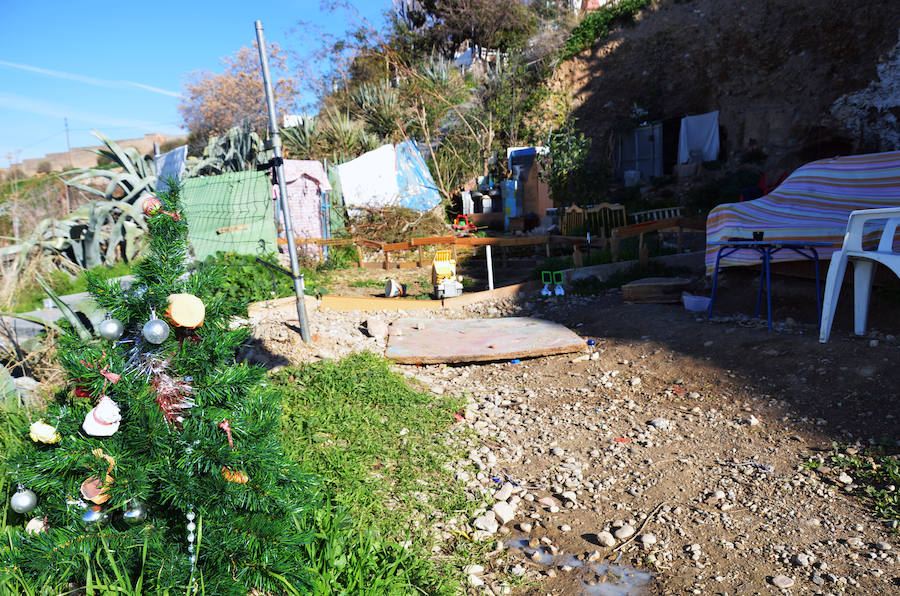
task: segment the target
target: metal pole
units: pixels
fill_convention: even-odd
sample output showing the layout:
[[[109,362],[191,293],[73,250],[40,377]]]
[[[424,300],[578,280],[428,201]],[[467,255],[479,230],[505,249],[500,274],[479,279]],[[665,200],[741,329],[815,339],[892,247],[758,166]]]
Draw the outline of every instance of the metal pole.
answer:
[[[277,123],[274,99],[270,79],[266,48],[261,20],[256,20],[255,25],[257,41],[261,65],[268,111],[270,134],[274,152],[274,160],[279,188],[279,194],[278,198],[290,257],[292,276],[297,303],[297,310],[302,340],[307,344],[310,340],[310,335],[304,296],[304,276],[300,273],[295,244],[290,213],[286,195],[286,187],[284,179],[281,141]]]
[[[492,253],[491,244],[485,245],[488,277],[489,290],[494,290],[493,268],[492,265]]]
[[[68,122],[67,117],[65,117],[64,122],[66,135],[67,161],[68,169],[72,170],[72,162]],[[69,185],[64,183],[66,194],[66,212],[67,214],[71,213],[72,208]]]

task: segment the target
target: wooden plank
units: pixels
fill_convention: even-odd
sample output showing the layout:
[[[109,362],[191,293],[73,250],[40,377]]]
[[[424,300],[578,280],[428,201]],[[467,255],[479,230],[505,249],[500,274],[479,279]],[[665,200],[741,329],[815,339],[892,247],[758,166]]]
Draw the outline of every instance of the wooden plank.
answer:
[[[480,246],[484,245],[501,246],[519,246],[540,245],[548,243],[550,237],[544,236],[538,236],[536,237],[500,238],[486,238],[470,237],[456,238],[455,244],[463,246]]]
[[[459,239],[452,235],[450,236],[428,237],[416,238],[410,239],[410,245],[415,246],[442,245],[453,244]]]
[[[398,363],[411,364],[428,364],[496,361],[514,358],[533,357],[578,352],[584,350],[585,344],[583,339],[567,328],[557,323],[529,317],[487,319],[421,319],[407,318],[396,321],[389,328],[388,346],[385,353],[386,357]]]
[[[425,300],[394,298],[363,297],[349,296],[334,296],[326,295],[322,297],[321,307],[339,311],[370,311],[389,310],[393,311],[402,310],[441,309],[443,303],[439,300]]]
[[[381,248],[384,252],[390,252],[402,250],[409,250],[415,248],[410,241],[402,241],[404,242],[388,243],[384,243]]]
[[[240,225],[236,225],[227,227],[220,228],[216,230],[216,234],[219,235],[226,233],[237,231],[245,230],[249,228],[249,224],[244,224]]]
[[[655,277],[638,280],[622,286],[622,297],[624,301],[635,303],[679,303],[681,299],[681,293],[690,286],[691,281],[683,278],[664,278]]]
[[[360,238],[355,241],[358,245],[376,249],[381,251],[383,244],[375,241]]]

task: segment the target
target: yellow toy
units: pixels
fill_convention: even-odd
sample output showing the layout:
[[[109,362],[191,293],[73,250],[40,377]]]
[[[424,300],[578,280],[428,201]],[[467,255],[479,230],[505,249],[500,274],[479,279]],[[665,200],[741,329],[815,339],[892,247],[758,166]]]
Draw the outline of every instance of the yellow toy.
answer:
[[[434,299],[440,299],[449,298],[458,296],[462,293],[463,287],[462,283],[457,279],[456,272],[456,260],[451,258],[451,250],[437,250],[435,256],[432,267],[432,284],[434,288]]]
[[[456,277],[456,260],[451,258],[451,250],[439,250],[436,251],[432,267],[432,284],[435,288],[443,281],[447,279],[452,279]]]

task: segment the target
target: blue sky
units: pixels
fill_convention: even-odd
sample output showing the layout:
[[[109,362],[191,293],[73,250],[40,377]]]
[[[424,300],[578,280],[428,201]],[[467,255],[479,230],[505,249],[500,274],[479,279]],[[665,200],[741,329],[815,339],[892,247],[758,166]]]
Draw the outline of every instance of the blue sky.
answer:
[[[256,2],[225,0],[215,2],[158,0],[153,2],[92,3],[55,0],[40,2],[25,0],[0,0],[0,121],[0,167],[8,167],[7,154],[12,153],[13,161],[66,150],[63,118],[68,117],[71,147],[97,144],[89,130],[96,129],[113,138],[130,138],[153,132],[182,133],[177,108],[185,74],[202,69],[221,72],[220,59],[255,41],[254,20],[262,20],[267,43],[275,42],[302,55],[312,52],[320,43],[322,33],[339,35],[358,26],[360,17],[378,28],[384,21],[383,12],[391,7],[391,0],[355,0],[356,16],[344,10],[331,11],[321,0],[284,0]],[[313,98],[305,95],[300,101],[309,102]]]

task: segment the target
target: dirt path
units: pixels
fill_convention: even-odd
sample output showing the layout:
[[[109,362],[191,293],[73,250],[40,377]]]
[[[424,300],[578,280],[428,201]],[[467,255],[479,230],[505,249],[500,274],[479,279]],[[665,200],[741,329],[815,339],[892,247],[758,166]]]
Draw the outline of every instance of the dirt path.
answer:
[[[897,342],[889,335],[853,340],[842,330],[827,345],[818,344],[812,324],[781,324],[781,332],[771,333],[741,316],[708,323],[676,306],[623,304],[616,294],[592,298],[534,299],[517,304],[504,302],[453,313],[448,316],[536,315],[564,323],[598,344],[594,359],[572,363],[573,356],[474,366],[398,367],[436,392],[456,392],[469,397],[465,418],[456,428],[469,456],[452,465],[470,500],[488,499],[466,530],[480,540],[502,535],[510,547],[487,558],[468,577],[474,593],[501,593],[512,575],[515,594],[894,594],[900,592],[896,531],[870,514],[867,505],[848,493],[836,470],[803,466],[809,458],[827,458],[833,441],[860,447],[885,439],[895,442],[898,398]],[[312,319],[322,347],[300,348],[307,355],[340,355],[343,351],[383,346],[383,340],[366,338],[359,330],[365,318],[389,323],[394,314],[333,313],[319,312]],[[451,550],[459,528],[436,524],[433,530]],[[623,570],[596,567],[605,562],[652,573],[652,579],[618,574]]]

